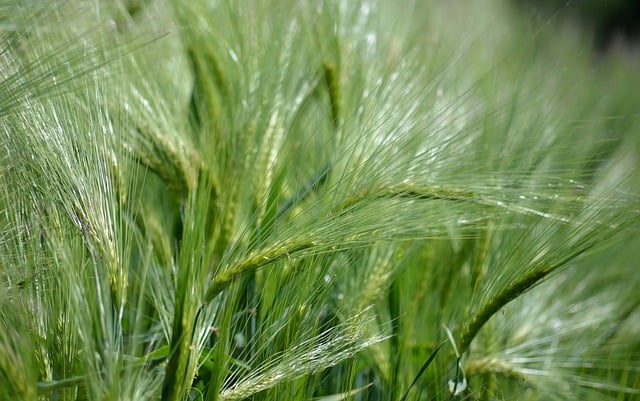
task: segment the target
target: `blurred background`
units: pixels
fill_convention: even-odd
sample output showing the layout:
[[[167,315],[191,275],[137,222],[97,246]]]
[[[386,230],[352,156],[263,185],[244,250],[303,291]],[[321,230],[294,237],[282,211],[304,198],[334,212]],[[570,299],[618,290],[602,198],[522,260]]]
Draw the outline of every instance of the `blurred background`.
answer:
[[[551,17],[556,18],[564,22],[574,23],[580,26],[587,32],[592,34],[591,40],[594,47],[602,51],[607,51],[613,47],[628,46],[637,48],[640,35],[640,1],[636,0],[581,0],[577,1],[555,0],[514,0],[517,6],[545,20]]]

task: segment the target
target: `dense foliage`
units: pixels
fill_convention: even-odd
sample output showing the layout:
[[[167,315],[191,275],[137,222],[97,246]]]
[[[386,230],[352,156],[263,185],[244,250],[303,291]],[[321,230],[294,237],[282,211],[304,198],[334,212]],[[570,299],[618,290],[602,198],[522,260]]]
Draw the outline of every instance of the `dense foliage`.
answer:
[[[640,399],[640,277],[637,273],[640,238],[640,160],[640,80],[633,54],[593,55],[574,27],[523,17],[502,1],[460,2],[311,0],[235,0],[3,1],[0,11],[0,400],[437,400],[444,399],[565,400]]]

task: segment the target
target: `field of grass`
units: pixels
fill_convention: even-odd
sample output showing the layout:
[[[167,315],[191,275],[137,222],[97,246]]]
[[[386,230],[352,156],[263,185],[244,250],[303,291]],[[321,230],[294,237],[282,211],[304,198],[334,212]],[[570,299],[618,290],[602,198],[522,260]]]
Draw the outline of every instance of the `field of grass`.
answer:
[[[0,400],[324,401],[521,400],[640,400],[640,172],[640,55],[629,50],[594,52],[578,27],[562,21],[566,6],[543,18],[527,17],[506,1],[280,0],[159,0],[79,1],[1,0],[0,17]]]

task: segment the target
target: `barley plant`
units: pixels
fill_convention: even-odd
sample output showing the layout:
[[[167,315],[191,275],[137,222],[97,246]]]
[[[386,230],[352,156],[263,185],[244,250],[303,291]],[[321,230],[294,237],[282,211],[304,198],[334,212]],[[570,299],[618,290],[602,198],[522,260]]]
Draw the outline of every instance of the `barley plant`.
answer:
[[[590,49],[579,28],[561,18],[566,6],[545,17],[525,16],[505,1],[279,0],[162,0],[78,1],[1,0],[0,9],[0,400],[318,400],[640,400],[640,173],[640,84],[637,55],[620,50],[604,55]]]

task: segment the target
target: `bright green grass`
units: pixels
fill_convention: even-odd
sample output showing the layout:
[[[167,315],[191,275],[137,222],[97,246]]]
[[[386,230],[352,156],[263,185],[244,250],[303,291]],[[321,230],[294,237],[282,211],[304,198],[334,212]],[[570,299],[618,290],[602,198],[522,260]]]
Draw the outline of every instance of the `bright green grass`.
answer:
[[[603,57],[590,52],[573,26],[559,24],[561,16],[536,22],[517,14],[505,1],[445,2],[244,0],[196,1],[159,0],[43,2],[4,0],[0,10],[0,400],[440,400],[444,399],[511,400],[627,400],[640,398],[640,280],[638,262],[640,210],[638,57],[620,52]]]

